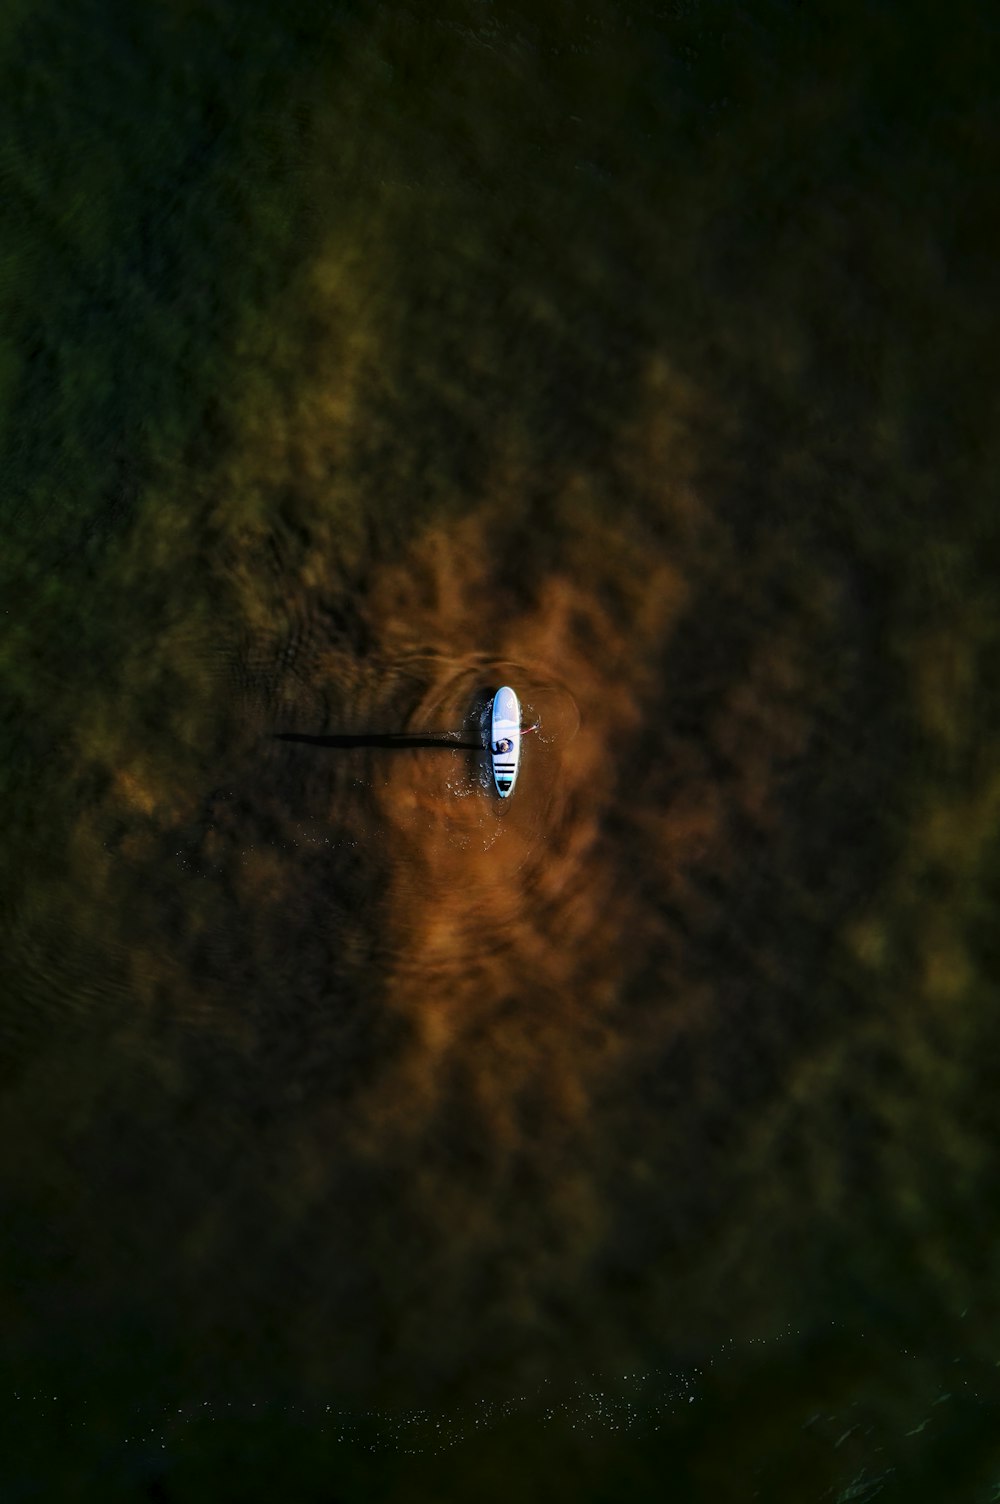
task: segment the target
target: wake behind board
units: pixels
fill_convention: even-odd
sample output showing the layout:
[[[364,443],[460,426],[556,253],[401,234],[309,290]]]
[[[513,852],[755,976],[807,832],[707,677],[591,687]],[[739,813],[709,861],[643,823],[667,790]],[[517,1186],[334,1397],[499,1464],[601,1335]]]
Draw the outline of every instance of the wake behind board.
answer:
[[[518,774],[521,745],[521,708],[515,692],[509,686],[503,686],[495,693],[492,710],[490,749],[494,779],[497,791],[501,798],[508,798],[513,791]]]

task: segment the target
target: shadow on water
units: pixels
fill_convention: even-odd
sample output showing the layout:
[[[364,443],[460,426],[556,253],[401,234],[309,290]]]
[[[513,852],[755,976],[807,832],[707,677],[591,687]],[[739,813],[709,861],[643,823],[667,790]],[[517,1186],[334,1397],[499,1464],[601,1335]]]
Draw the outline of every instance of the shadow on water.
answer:
[[[447,734],[435,735],[425,735],[401,733],[369,733],[326,735],[315,735],[291,732],[273,733],[274,740],[333,749],[375,748],[385,750],[446,749],[482,752],[482,742],[462,741],[456,736]]]

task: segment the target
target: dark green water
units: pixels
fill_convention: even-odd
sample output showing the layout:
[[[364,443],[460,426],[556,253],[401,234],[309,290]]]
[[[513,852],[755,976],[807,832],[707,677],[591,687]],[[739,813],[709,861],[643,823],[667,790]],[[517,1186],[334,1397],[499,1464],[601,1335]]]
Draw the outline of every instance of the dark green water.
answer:
[[[998,129],[988,8],[785,4],[304,6],[49,1],[4,13],[0,131],[0,736],[5,839],[0,847],[0,1471],[3,1499],[627,1500],[994,1500],[999,1497],[996,1140],[998,822],[996,296]],[[541,722],[509,808],[494,804],[466,747],[386,745],[391,735],[468,740],[489,689],[509,680]]]

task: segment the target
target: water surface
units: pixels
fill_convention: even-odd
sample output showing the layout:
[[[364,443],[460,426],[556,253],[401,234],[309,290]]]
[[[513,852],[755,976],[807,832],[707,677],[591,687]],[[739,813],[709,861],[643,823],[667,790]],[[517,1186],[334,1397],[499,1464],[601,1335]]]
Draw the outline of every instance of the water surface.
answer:
[[[82,1498],[268,1496],[343,1486],[350,1497],[508,1498],[529,1476],[554,1497],[684,1498],[995,1498],[995,1108],[997,635],[990,240],[979,215],[997,166],[984,17],[972,6],[899,32],[881,12],[692,7],[328,8],[47,4],[5,22],[3,551],[0,572],[2,1196],[0,1414],[13,1425],[12,1498],[59,1482]],[[496,802],[477,743],[489,693],[507,681],[539,724],[510,804]]]

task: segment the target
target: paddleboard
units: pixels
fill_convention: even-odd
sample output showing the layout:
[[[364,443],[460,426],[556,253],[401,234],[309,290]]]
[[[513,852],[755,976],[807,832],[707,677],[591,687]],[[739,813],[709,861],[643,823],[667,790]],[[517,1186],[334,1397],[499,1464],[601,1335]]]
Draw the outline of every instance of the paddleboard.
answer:
[[[508,798],[513,791],[518,774],[521,744],[521,709],[517,696],[511,687],[503,686],[495,693],[492,710],[490,752],[494,779],[497,791],[501,798]]]

